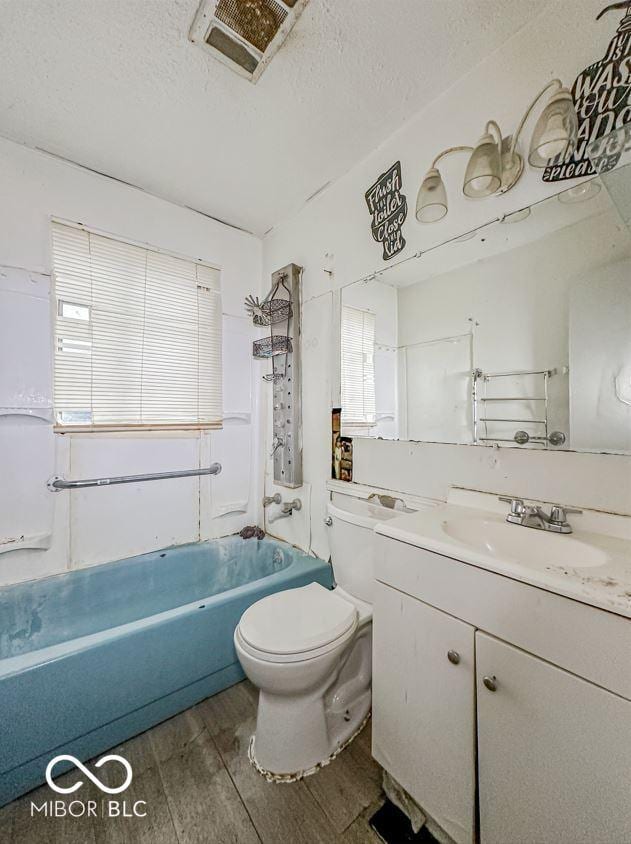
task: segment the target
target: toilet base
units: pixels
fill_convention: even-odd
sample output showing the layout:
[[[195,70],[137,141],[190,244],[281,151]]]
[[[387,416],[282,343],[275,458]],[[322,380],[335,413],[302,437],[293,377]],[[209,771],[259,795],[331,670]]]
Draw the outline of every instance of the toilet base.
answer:
[[[331,754],[327,758],[307,769],[291,773],[279,774],[268,770],[262,767],[258,762],[255,755],[255,735],[252,735],[248,747],[248,759],[255,770],[269,782],[280,783],[292,783],[300,780],[315,773],[332,762],[362,731],[368,722],[371,716],[370,709],[357,729]]]
[[[237,636],[237,650],[245,671],[259,689],[255,744],[250,749],[250,756],[257,769],[265,776],[270,775],[272,781],[293,781],[320,767],[332,759],[362,727],[371,710],[371,624],[365,624],[354,636],[350,643],[342,643],[341,647],[317,658],[295,663],[264,663],[243,653]]]

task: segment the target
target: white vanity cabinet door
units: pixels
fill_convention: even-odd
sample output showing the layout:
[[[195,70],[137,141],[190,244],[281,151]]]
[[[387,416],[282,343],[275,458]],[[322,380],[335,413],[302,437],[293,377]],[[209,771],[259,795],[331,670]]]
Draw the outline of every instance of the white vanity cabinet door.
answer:
[[[373,754],[380,763],[458,844],[468,844],[474,840],[475,792],[474,628],[393,588],[377,582],[373,626]],[[455,663],[449,660],[449,651]]]
[[[631,702],[483,633],[476,634],[480,843],[487,844],[627,844],[631,841]],[[496,691],[489,691],[483,680],[496,676]]]

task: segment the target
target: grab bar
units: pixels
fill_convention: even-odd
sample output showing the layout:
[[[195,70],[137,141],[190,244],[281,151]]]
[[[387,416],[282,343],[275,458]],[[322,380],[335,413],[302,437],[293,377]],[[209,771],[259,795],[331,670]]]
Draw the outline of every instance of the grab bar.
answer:
[[[52,492],[58,492],[63,490],[102,486],[177,478],[219,474],[222,468],[220,463],[217,462],[206,468],[148,474],[144,474],[95,479],[75,480],[66,480],[61,477],[52,477],[47,483],[48,489]]]

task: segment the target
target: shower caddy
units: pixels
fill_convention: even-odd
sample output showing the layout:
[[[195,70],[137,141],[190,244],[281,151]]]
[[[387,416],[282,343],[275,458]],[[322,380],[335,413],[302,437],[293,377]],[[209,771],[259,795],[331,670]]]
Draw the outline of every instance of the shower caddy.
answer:
[[[291,488],[302,487],[301,395],[300,334],[300,283],[302,268],[294,264],[290,264],[272,274],[271,289],[262,302],[252,296],[246,297],[245,306],[255,326],[269,328],[269,333],[253,342],[253,358],[258,359],[271,359],[271,371],[263,376],[263,380],[271,384],[273,393],[273,434],[271,455],[273,459],[274,483]]]

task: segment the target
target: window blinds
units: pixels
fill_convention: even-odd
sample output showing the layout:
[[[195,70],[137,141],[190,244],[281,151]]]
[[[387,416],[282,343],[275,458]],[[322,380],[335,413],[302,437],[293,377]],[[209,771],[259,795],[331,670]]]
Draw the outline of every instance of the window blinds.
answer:
[[[52,229],[56,306],[54,396],[56,422],[59,429],[84,430],[171,427],[221,427],[222,410],[221,301],[218,269],[54,221]]]
[[[375,314],[347,306],[342,307],[341,357],[342,431],[348,435],[366,433],[366,429],[373,427],[376,423],[375,381],[374,366],[375,336]]]

